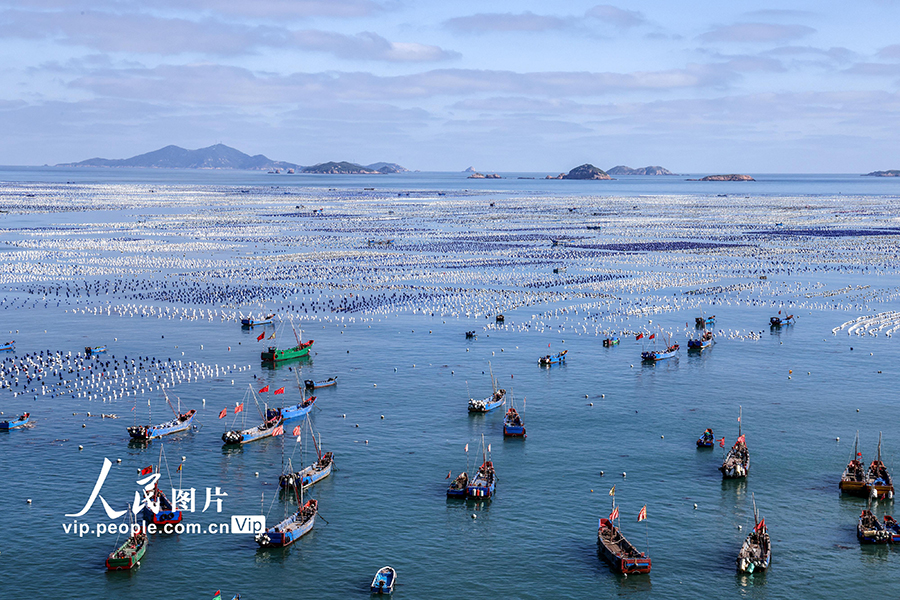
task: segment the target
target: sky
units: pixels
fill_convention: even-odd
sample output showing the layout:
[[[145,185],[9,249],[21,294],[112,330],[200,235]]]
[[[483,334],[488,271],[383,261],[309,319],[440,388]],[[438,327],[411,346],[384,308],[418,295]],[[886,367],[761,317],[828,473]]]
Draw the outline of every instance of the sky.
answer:
[[[193,149],[221,142],[247,153],[307,165],[338,159],[367,164],[382,160],[425,171],[455,171],[562,172],[587,162],[600,167],[660,165],[678,173],[856,173],[900,167],[900,0],[777,2],[641,0],[626,3],[434,0],[99,0],[0,0],[0,165],[36,165],[78,161],[92,157],[125,158],[172,144]]]

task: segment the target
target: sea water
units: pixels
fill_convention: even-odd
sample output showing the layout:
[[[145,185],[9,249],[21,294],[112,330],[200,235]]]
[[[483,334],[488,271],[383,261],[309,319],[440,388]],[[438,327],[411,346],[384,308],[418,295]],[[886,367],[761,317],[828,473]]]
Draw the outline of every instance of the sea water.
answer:
[[[890,597],[900,592],[890,575],[899,562],[894,548],[859,546],[854,527],[866,500],[839,496],[837,485],[858,429],[864,463],[873,459],[880,431],[884,461],[893,469],[900,442],[896,404],[898,344],[872,326],[866,336],[831,331],[858,317],[897,310],[896,208],[900,182],[845,176],[757,176],[758,182],[701,184],[677,178],[621,178],[617,181],[467,180],[460,174],[319,178],[243,173],[116,170],[4,169],[1,178],[2,335],[17,342],[0,360],[108,344],[103,363],[152,357],[172,365],[168,397],[198,411],[199,430],[142,445],[129,444],[126,426],[172,418],[161,391],[96,378],[84,384],[90,398],[60,392],[57,375],[36,383],[0,390],[3,420],[29,410],[34,426],[0,436],[0,571],[5,575],[2,597],[179,598],[241,594],[241,598],[366,598],[374,572],[388,564],[399,571],[395,598],[699,597],[831,598],[859,591]],[[138,569],[107,573],[103,560],[125,536],[65,533],[92,493],[105,457],[113,463],[100,493],[116,511],[131,507],[140,469],[163,459],[160,488],[195,488],[197,504],[184,523],[230,523],[233,515],[265,515],[270,526],[294,509],[277,490],[281,469],[315,460],[309,431],[223,449],[221,432],[260,421],[251,389],[268,388],[259,405],[300,402],[299,380],[335,377],[339,385],[318,390],[311,421],[325,451],[335,452],[336,472],[307,492],[319,502],[320,516],[312,532],[285,550],[259,550],[251,534],[154,534]],[[597,520],[610,514],[613,485],[623,533],[654,561],[650,575],[618,576],[597,556]],[[753,497],[774,541],[772,563],[767,573],[736,576],[734,559],[753,522]],[[446,499],[447,477],[481,464],[488,448],[499,478],[494,499],[480,502]],[[724,449],[698,450],[693,442],[709,426],[728,448],[738,436],[738,417],[752,457],[747,480],[723,481],[718,471]],[[503,408],[481,416],[467,413],[467,399],[491,394],[491,374],[524,416],[528,438],[503,440]],[[314,345],[310,358],[270,368],[258,360],[273,331],[280,345],[294,339],[288,317]],[[717,344],[700,355],[686,352],[695,317],[716,315]],[[678,358],[650,365],[639,360],[650,334],[682,344]],[[279,324],[242,330],[239,314],[261,316],[272,309]],[[99,498],[78,523],[108,523]],[[538,356],[567,350],[565,365],[539,368]],[[772,330],[767,324],[778,312],[798,315],[797,324]],[[186,381],[188,361],[213,374]],[[894,512],[892,500],[873,504],[878,516]],[[604,349],[601,340],[615,332],[622,344]],[[353,305],[382,293],[396,301]],[[224,502],[204,509],[207,488]],[[195,318],[193,310],[216,311],[214,318]],[[88,372],[62,373],[67,382]]]

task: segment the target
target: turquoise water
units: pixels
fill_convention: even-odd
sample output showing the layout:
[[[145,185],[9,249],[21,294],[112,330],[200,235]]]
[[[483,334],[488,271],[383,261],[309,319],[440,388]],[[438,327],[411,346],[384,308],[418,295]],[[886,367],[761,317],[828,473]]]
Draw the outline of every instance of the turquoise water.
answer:
[[[3,257],[3,334],[16,341],[16,356],[48,350],[76,353],[88,345],[109,344],[108,361],[145,356],[220,366],[220,375],[170,387],[186,407],[198,409],[202,429],[141,448],[128,445],[126,426],[147,421],[148,398],[157,422],[167,413],[159,391],[112,399],[102,391],[92,400],[0,390],[2,417],[30,410],[36,426],[0,436],[0,571],[19,581],[2,598],[31,598],[38,594],[99,599],[210,597],[218,589],[247,598],[364,598],[376,570],[387,563],[399,570],[395,598],[467,597],[520,598],[609,596],[660,597],[832,598],[859,590],[892,598],[900,589],[886,574],[899,563],[896,549],[860,547],[855,538],[856,517],[866,501],[839,497],[837,485],[858,429],[864,461],[872,460],[879,430],[889,468],[900,446],[895,426],[898,346],[887,336],[832,334],[832,329],[858,317],[898,309],[893,235],[816,238],[752,237],[766,215],[795,227],[889,227],[900,183],[866,178],[781,176],[737,208],[697,209],[696,183],[624,182],[613,200],[587,196],[582,182],[569,197],[526,180],[502,180],[485,194],[432,197],[412,204],[392,190],[359,200],[345,179],[328,180],[337,193],[292,182],[291,191],[341,217],[272,217],[300,202],[256,189],[244,205],[204,193],[268,180],[257,174],[149,174],[143,182],[115,173],[83,193],[104,207],[103,211],[17,213],[18,187],[33,189],[39,202],[67,192],[50,169],[5,185],[2,243],[16,242]],[[101,494],[118,508],[132,501],[138,469],[156,461],[162,444],[172,472],[183,455],[185,488],[218,487],[228,493],[222,513],[189,513],[184,521],[208,525],[236,515],[268,514],[269,524],[284,516],[284,502],[274,497],[283,458],[301,456],[293,438],[269,439],[234,451],[222,450],[219,411],[241,400],[247,387],[286,387],[285,402],[299,401],[294,367],[302,379],[340,378],[338,386],[319,390],[313,425],[336,458],[336,473],[312,489],[322,516],[312,533],[284,551],[259,551],[250,535],[155,534],[139,569],[107,574],[103,562],[116,537],[76,537],[62,528],[85,503],[105,457],[114,463]],[[240,329],[232,312],[261,314],[268,307],[303,318],[303,337],[316,339],[312,358],[273,369],[260,367],[258,332]],[[620,254],[548,247],[547,232],[569,230],[597,217],[571,216],[569,206],[610,211],[598,242],[632,243],[681,238],[754,246]],[[649,576],[618,577],[597,557],[596,519],[608,515],[613,484],[625,534],[654,560]],[[480,463],[482,434],[498,471],[496,498],[477,503],[445,499],[446,475]],[[721,481],[721,449],[698,451],[693,442],[706,427],[733,444],[740,405],[752,464],[747,481]],[[770,572],[746,578],[735,575],[734,558],[752,522],[752,493],[774,539]],[[490,370],[514,396],[527,425],[527,440],[503,440],[501,411],[469,416],[466,399],[490,394]],[[406,307],[346,312],[290,310],[318,297],[399,293],[403,284],[421,294]],[[288,300],[250,291],[230,303],[200,295],[153,299],[151,290],[185,289],[192,280],[218,286],[288,285]],[[679,359],[643,365],[632,331],[660,326],[683,344]],[[685,326],[702,312],[717,316],[718,344],[701,356],[686,354]],[[135,305],[218,311],[215,319],[165,318],[128,312]],[[100,295],[61,298],[34,287],[100,281]],[[415,189],[469,189],[459,175],[416,174]],[[214,248],[113,245],[112,238],[191,243],[205,229]],[[800,318],[796,325],[772,331],[767,325],[784,301]],[[164,185],[165,203],[150,205],[128,185]],[[438,292],[483,309],[477,316],[454,315]],[[536,365],[538,355],[568,349],[567,364],[547,369]],[[498,290],[548,293],[516,308]],[[60,269],[22,283],[22,265],[42,263]],[[798,215],[784,198],[809,193],[815,211]],[[631,194],[672,194],[629,214]],[[617,347],[603,349],[597,328],[628,332]],[[142,282],[146,289],[105,294],[106,281]],[[864,197],[848,217],[836,186]],[[604,270],[625,276],[609,284],[575,280]],[[751,260],[774,271],[764,280],[740,271]],[[656,313],[625,318],[624,312],[641,305],[660,308]],[[368,247],[365,239],[394,236],[394,247]],[[505,328],[493,327],[491,304],[504,310]],[[692,296],[685,291],[742,285],[748,287]],[[98,500],[84,520],[107,522]],[[552,279],[551,266],[567,264],[566,282]],[[501,203],[499,218],[471,206]],[[491,247],[470,241],[472,235],[499,240]],[[891,515],[894,502],[879,502],[875,512]],[[87,418],[87,413],[117,413],[118,419]],[[639,525],[636,513],[646,504],[649,518]],[[81,313],[102,306],[113,314]],[[649,272],[657,283],[638,285]],[[145,218],[155,227],[132,226]]]

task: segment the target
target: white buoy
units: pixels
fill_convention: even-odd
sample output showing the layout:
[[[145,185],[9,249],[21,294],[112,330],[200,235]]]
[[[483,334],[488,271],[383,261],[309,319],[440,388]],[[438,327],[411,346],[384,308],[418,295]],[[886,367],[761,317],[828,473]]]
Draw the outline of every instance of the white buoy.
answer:
[[[694,509],[696,510],[698,507],[697,503],[694,503],[693,506]]]
[[[83,450],[83,446],[81,445],[79,445],[78,449],[81,450]]]

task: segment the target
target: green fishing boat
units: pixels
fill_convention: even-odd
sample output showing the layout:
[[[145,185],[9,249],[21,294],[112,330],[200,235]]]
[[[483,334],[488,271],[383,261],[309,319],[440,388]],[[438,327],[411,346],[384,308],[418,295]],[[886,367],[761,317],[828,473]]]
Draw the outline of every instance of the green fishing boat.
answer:
[[[300,337],[295,329],[293,330],[297,345],[293,347],[284,349],[279,349],[275,346],[271,346],[265,351],[261,353],[261,360],[264,362],[278,362],[308,356],[314,340],[310,340],[306,342],[302,342]]]
[[[132,568],[139,563],[145,553],[148,540],[146,533],[139,532],[131,536],[116,550],[109,555],[106,561],[107,570],[126,570]]]

